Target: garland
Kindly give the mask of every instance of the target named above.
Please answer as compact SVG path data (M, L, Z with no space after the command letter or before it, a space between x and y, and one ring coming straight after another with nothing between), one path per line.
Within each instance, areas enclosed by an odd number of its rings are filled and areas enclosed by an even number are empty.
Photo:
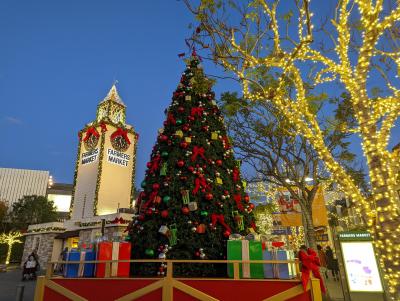
M98 196L99 191L100 187L100 181L102 173L102 163L104 155L105 134L105 133L106 132L102 132L101 137L102 138L100 146L100 152L97 178L96 183L95 195L94 199L93 208L93 212L94 216L97 216L97 212Z
M31 233L44 232L63 231L67 230L66 229L61 227L48 227L44 228L41 228L28 230L27 233Z
M139 138L139 134L135 133L134 134L134 147L132 159L132 179L131 183L132 183L131 189L130 202L130 207L132 210L132 205L134 197L135 191L135 185L136 167L136 160L137 146Z

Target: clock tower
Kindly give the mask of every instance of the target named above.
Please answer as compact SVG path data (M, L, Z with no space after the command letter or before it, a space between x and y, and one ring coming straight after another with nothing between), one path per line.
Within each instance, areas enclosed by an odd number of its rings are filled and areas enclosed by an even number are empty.
M74 191L70 209L72 220L79 220L95 216L116 213L119 208L130 208L133 200L136 156L137 135L131 125L126 124L126 107L119 95L116 86L113 85L107 95L98 105L96 119L84 127L79 133L79 144L74 179Z

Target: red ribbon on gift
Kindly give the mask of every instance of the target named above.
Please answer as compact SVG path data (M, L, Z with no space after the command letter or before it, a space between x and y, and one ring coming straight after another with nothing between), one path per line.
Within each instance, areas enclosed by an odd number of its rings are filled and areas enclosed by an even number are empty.
M214 228L218 222L220 224L224 227L224 230L226 230L230 232L232 232L230 227L226 224L224 220L224 215L222 214L218 214L215 213L211 214L211 223Z
M234 196L234 200L238 209L241 211L245 210L244 209L244 208L241 202L241 195L239 194L235 194Z
M203 189L207 189L209 188L205 178L204 175L200 174L199 175L195 180L195 187L192 192L194 193L192 194L197 194L197 193L201 186Z
M301 278L304 290L305 292L310 278L310 273L312 272L314 276L320 280L320 286L322 293L325 293L326 291L322 277L319 271L319 259L317 254L313 249L309 248L307 251L301 250L299 253L299 259L302 264L302 274Z
M191 158L192 162L196 161L197 157L197 156L201 156L205 161L206 159L204 155L205 151L206 150L202 147L194 146L193 151Z
M101 136L100 135L97 131L95 127L89 127L84 138L83 137L83 141L86 141L93 135L97 137Z
M106 132L107 130L106 124L103 122L102 122L99 124L101 128L101 132Z
M240 173L239 174L239 169L235 167L234 168L232 172L233 180L235 182L239 181Z
M176 125L176 119L175 119L173 114L172 113L168 113L167 120L167 121L169 124Z
M118 136L122 136L128 144L132 144L131 143L129 139L127 133L129 132L126 130L121 129L123 128L119 128L111 135L111 139L113 139L117 137Z
M157 154L151 162L151 166L149 171L150 173L154 173L155 171L159 169L159 166L161 158L160 155Z
M191 116L196 117L196 116L201 117L203 113L204 109L205 108L199 107L193 107L191 110Z

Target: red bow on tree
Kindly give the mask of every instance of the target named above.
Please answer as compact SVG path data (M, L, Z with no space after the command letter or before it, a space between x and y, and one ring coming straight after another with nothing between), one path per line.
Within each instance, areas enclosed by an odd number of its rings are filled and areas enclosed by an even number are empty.
M167 122L168 123L174 125L176 125L176 119L175 119L173 114L172 113L168 113Z
M223 226L225 230L231 232L231 228L226 224L224 220L224 216L223 214L219 214L213 213L211 216L211 223L214 228L217 223L217 222Z
M234 196L234 200L238 209L241 211L245 210L244 209L244 208L241 202L241 195L239 194L235 194Z
M233 179L234 183L235 182L239 181L239 169L235 167L234 168L232 173Z
M127 130L123 130L122 128L119 128L111 135L111 139L113 139L117 137L118 136L122 136L128 144L132 144L131 143L129 139L127 134Z
M204 155L205 151L206 150L202 147L194 146L192 156L191 155L191 160L192 162L196 161L197 157L197 156L201 156L205 161L206 159Z
M192 108L191 109L191 116L195 117L197 115L199 117L201 117L203 113L204 109L205 108L199 107L194 107Z
M230 148L230 144L229 139L227 136L225 136L222 138L224 146L225 149L229 149Z
M151 162L151 166L149 171L150 173L154 173L155 171L159 169L159 166L161 158L160 155L157 154Z
M107 130L106 124L103 122L102 122L99 124L101 128L101 132L106 132Z
M203 189L207 189L209 188L205 178L204 176L205 175L199 174L197 178L195 180L195 187L192 192L194 193L192 194L197 194L197 193L201 186Z
M95 127L89 127L83 140L84 141L86 141L93 135L97 137L101 136L100 135L97 131Z

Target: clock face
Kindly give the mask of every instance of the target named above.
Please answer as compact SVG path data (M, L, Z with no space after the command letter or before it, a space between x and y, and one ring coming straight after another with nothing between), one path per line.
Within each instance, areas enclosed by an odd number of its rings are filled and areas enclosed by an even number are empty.
M129 148L129 144L122 135L118 135L120 136L117 136L113 139L111 139L111 143L114 149L119 151L124 152Z
M84 142L84 146L87 151L89 151L93 150L97 146L99 139L99 137L97 137L94 135L90 135L90 137L85 141Z

